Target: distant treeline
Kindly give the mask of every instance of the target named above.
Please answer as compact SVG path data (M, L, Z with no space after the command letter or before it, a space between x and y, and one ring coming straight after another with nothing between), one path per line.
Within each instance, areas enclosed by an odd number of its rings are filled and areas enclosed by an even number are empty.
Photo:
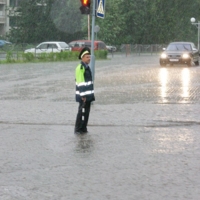
M197 43L197 28L191 24L190 19L193 17L200 21L200 0L194 0L190 1L186 0L106 0L105 13L105 19L96 18L96 25L100 26L100 31L95 35L98 39L103 41L107 44L161 44L173 41L191 41ZM10 33L6 36L12 43L38 43L49 40L61 40L67 42L78 39L86 39L88 36L88 15L81 15L79 8L80 6L80 0L20 0L20 6L16 9L10 9L10 18L12 27ZM91 0L92 2L96 0Z

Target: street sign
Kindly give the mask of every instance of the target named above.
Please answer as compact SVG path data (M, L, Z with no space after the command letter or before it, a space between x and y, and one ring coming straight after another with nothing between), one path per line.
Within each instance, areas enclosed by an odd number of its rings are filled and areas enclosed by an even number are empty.
M96 15L96 16L100 18L104 18L105 16L105 0L97 0Z

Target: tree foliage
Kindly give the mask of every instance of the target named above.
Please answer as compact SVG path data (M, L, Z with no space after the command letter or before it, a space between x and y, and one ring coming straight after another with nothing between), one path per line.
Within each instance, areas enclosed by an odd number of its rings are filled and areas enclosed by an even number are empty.
M151 44L167 43L171 41L178 40L196 40L197 32L194 26L191 25L190 20L191 17L200 18L200 0L193 0L192 2L185 0L167 0L169 1L161 0L137 0L131 1L123 0L119 0L117 6L118 11L118 15L117 19L122 18L124 26L119 25L115 23L114 26L121 26L118 39L116 43L120 44L123 43ZM111 4L115 3L115 1L108 0L106 4ZM106 18L110 15L109 10L106 10Z
M12 26L10 32L8 36L12 42L19 43L36 43L49 40L61 40L69 42L71 39L75 39L75 35L81 38L83 34L81 24L82 16L77 8L79 2L72 0L21 0L20 2L20 6L14 10L14 15L10 13L10 17L15 21L14 26Z
M96 25L99 25L100 29L98 33L98 38L108 44L120 44L124 43L147 44L166 43L177 40L197 42L197 28L191 24L190 19L192 16L200 20L200 0L194 0L192 1L184 0L116 0L106 0L105 19L96 18ZM9 36L13 42L21 42L36 43L47 40L62 40L68 42L72 40L87 38L87 21L88 19L86 15L81 15L79 10L80 4L80 0L22 0L19 8L13 13L17 24L11 28ZM46 6L38 6L38 2L42 3L46 2Z
M14 13L14 16L10 16L15 19L15 24L16 25L11 28L9 36L11 40L17 43L28 43L26 42L32 43L39 42L47 39L51 39L55 37L57 35L57 31L54 25L49 17L50 10L50 6L49 6L52 2L54 0L48 0L48 2L47 6L43 6L37 5L39 1L35 0L21 0L20 3L20 7L17 7L17 8ZM50 30L55 30L54 33ZM49 33L49 30L52 34L47 34Z

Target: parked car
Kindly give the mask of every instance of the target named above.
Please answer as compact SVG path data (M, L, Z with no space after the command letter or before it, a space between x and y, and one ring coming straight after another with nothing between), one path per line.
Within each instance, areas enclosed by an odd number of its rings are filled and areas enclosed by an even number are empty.
M66 43L61 41L47 41L49 42L45 42L41 43L35 48L28 49L23 52L25 53L29 53L27 52L33 53L40 54L38 53L43 53L58 52L67 51L71 51L71 47Z
M106 45L107 50L110 52L114 52L118 49L114 46L112 46Z
M4 40L0 40L0 48L6 46L7 45L11 45L12 43L8 41Z
M73 41L69 43L70 47L71 45L72 51L81 51L84 47L88 47L91 48L91 40L75 40L77 41ZM107 50L105 43L101 41L94 41L94 50Z
M168 64L172 65L175 64L185 64L188 66L192 66L193 62L197 67L199 64L199 49L198 51L193 42L173 42L169 44L166 49L164 47L163 51L164 50L160 56L160 61L159 61L161 66L165 66Z

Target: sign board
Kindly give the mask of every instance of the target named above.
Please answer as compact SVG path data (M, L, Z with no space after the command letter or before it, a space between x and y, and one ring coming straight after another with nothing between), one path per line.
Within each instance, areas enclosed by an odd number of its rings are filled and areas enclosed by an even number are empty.
M100 18L104 18L105 16L105 0L97 0L96 15L96 16Z

